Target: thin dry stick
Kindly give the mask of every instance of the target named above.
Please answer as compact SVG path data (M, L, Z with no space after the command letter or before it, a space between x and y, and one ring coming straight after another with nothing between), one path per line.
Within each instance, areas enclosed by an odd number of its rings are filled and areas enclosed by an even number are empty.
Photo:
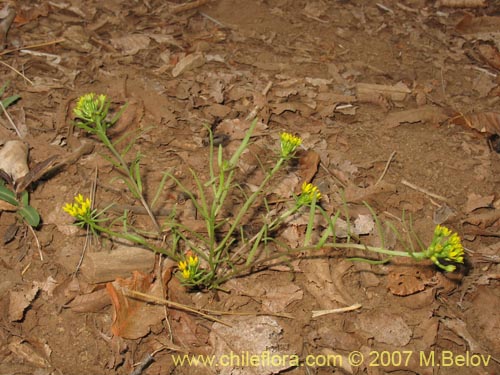
M295 317L289 314L285 313L278 313L256 312L230 312L222 311L207 309L201 309L204 311L211 314L216 315L221 315L242 316L271 316L284 318L291 319L295 319Z
M36 234L31 226L32 225L28 225L28 227L32 234L34 238L37 245L38 250L41 262L42 261L44 261L43 255L40 243Z
M402 184L407 186L415 190L425 194L429 196L445 202L448 202L448 199L444 197L433 193L423 188L421 188L411 183L404 179L402 179L401 182Z
M182 310L190 312L201 316L209 320L214 321L227 326L232 327L232 325L228 323L209 315L185 305L164 299L158 297L135 291L130 290L125 288L122 288L124 295L142 300L148 302L163 304Z
M334 309L328 310L318 310L312 311L312 318L315 318L324 315L335 313L341 313L351 311L358 309L362 307L362 305L358 303L352 305L347 307Z
M0 60L0 64L1 64L7 67L12 70L17 74L19 75L33 86L34 86L34 82L29 79L22 73L10 65Z
M4 106L2 101L0 99L0 106L7 118L9 122L16 132L19 138L23 138L19 130L6 110Z
M396 151L393 151L390 156L388 160L382 173L379 178L375 184L375 186L381 182L385 175L386 174L391 162L394 157L396 153Z
M17 48L12 49L3 51L4 52L0 52L0 56L1 56L14 52L24 49L31 49L46 46L63 42L66 39L62 38L60 38L55 40L47 42L36 44L26 46L22 46Z

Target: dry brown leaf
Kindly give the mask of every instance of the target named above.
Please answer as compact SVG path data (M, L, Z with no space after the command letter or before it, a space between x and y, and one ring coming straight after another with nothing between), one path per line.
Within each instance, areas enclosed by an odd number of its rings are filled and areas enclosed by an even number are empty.
M492 225L500 219L500 209L494 209L496 210L491 210L483 213L472 215L463 220L462 223L466 223L474 225L484 229Z
M500 135L500 112L495 112L485 112L463 115L456 116L452 118L451 122L462 125L466 125L475 130L488 135L492 135L495 134Z
M429 105L427 105L416 109L413 109L390 113L386 118L385 123L390 127L395 127L403 123L408 123L429 122L435 124L445 121L448 117L443 109Z
M172 76L177 77L185 72L195 69L204 65L206 61L204 54L200 52L198 52L188 55L181 59L179 61L175 66L172 71Z
M356 86L358 100L363 97L367 96L382 95L387 98L393 101L404 101L412 91L403 82L398 82L397 84L393 85L367 84L369 83L358 83Z
M500 53L497 48L488 44L482 44L477 47L477 49L482 59L487 63L494 68L498 70L500 70Z
M376 341L392 345L396 347L402 347L409 343L412 336L412 331L399 314L391 314L384 311L371 310L359 315L356 321L358 328L370 334Z
M285 285L277 285L275 284L263 283L262 288L265 292L263 296L255 296L262 301L262 305L269 311L276 313L283 312L288 305L295 301L303 299L303 291L296 285L292 283L288 283Z
M24 291L10 291L9 310L9 317L10 321L18 321L23 319L25 310L31 305L31 303L35 298L40 288L34 285L32 288Z
M21 141L15 140L7 141L0 150L0 168L8 174L15 182L26 175L29 171L28 162L27 164L28 156L28 145Z
M64 306L74 311L80 313L93 312L97 312L102 311L103 308L111 304L110 296L106 289L100 289L100 290L87 294L77 296L69 303Z
M297 172L302 182L302 183L307 182L307 183L311 182L314 176L317 172L321 160L319 154L313 150L308 150L299 154L299 167Z
M229 353L258 353L271 352L273 356L279 356L282 358L290 358L284 350L281 341L283 334L283 328L275 318L267 316L255 316L253 317L235 317L229 321L231 327L226 326L218 323L214 324L210 333L210 340L214 349L213 355L218 358ZM277 365L273 365L262 360L258 365L243 367L243 371L236 367L228 366L223 366L220 370L220 375L235 375L240 374L257 375L268 375L280 373L285 370L291 367L288 360L284 360Z
M328 8L328 5L321 1L310 1L306 3L306 5L303 11L305 15L309 16L315 19L319 18L324 16Z
M333 309L339 307L339 303L342 307L351 305L354 303L346 288L342 282L342 278L347 270L352 266L352 262L341 261L330 268L329 259L323 259L305 260L301 260L300 267L307 279L305 286L309 293L313 294L319 305L320 309L325 310Z
M469 213L479 208L491 207L492 204L495 197L495 195L482 196L473 192L468 195L467 200L465 207L465 213Z
M30 343L23 339L19 337L13 336L8 345L9 350L17 356L22 361L26 361L32 365L39 368L46 368L51 366L48 360L48 355L43 355L36 350Z
M348 185L345 190L345 197L346 202L359 202L366 201L370 199L375 195L379 194L384 193L396 192L397 189L395 185L382 181L376 185L369 186L366 188L361 188L355 185L351 184Z
M129 339L136 339L146 336L150 331L150 327L163 319L163 307L159 305L154 305L135 299L127 297L124 293L122 288L147 294L162 298L161 288L160 281L157 280L153 285L153 276L150 274L145 274L135 271L130 279L124 279L118 278L115 282L106 284L106 289L109 294L114 307L113 322L111 329L114 335Z
M150 43L150 39L147 35L137 34L128 35L121 37L111 38L110 41L114 48L118 49L122 51L124 55L133 55L137 54L141 50L146 49Z
M217 127L217 133L224 134L230 137L231 140L242 140L245 136L251 124L251 121L242 120L238 119L226 119L221 122ZM257 136L263 133L267 129L267 125L261 122L258 122L255 127L252 136Z
M390 272L387 277L387 287L392 294L399 296L408 296L424 290L426 284L432 276L415 268L399 267Z

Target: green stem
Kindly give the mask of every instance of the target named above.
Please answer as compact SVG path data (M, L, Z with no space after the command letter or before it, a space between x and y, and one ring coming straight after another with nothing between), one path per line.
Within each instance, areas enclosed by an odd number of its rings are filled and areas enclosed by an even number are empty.
M139 188L136 181L130 173L128 166L126 162L123 158L121 154L117 151L113 144L108 137L106 131L106 127L102 125L100 120L98 118L96 121L96 132L99 138L104 145L109 149L120 166L121 172L125 174L128 180L133 191L132 192L133 195L138 198L145 209L148 215L153 223L155 230L159 233L161 232L161 228Z
M426 254L423 252L415 252L401 251L391 250L383 248L364 245L363 244L341 243L335 243L331 244L324 244L323 247L338 248L336 249L347 248L363 250L387 255L391 256L410 257L419 260L426 258Z
M111 237L116 238L123 239L145 247L151 250L156 253L160 253L164 254L173 259L176 259L176 255L162 248L155 246L151 244L144 238L138 235L114 231L106 227L100 225L93 221L87 221L86 219L85 223L90 227L92 231L100 233L104 233Z
M237 215L229 229L225 237L223 238L215 252L216 253L220 252L225 246L236 229L239 225L243 217L247 212L260 194L265 186L274 175L280 168L285 160L286 159L280 158L273 169L271 171L264 179L258 188L246 201L242 207L239 211Z
M227 281L253 268L265 263L281 257L313 250L317 250L317 246L309 246L305 247L302 247L289 250L285 253L276 253L264 259L259 260L251 264L246 263L246 264L223 276L217 279L212 282L212 287L215 288ZM329 244L323 244L322 248L326 247L339 249L344 248L360 249L392 256L410 257L420 261L427 258L426 254L423 252L411 252L391 250L378 247L368 246L360 244L342 243L331 243Z

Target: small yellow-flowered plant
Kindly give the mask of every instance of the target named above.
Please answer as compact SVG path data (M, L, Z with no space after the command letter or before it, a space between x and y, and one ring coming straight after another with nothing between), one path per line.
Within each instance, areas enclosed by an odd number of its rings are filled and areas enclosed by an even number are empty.
M178 267L181 272L181 281L184 285L189 286L194 286L198 285L200 280L203 275L203 271L200 267L199 259L197 255L194 255L189 251L185 259L178 262Z
M460 238L457 233L453 233L449 228L439 225L437 225L434 231L434 237L429 247L424 251L425 257L433 261L440 268L448 272L453 272L457 267L453 264L442 264L441 261L457 263L464 263L464 250Z
M289 133L284 132L280 134L281 148L281 157L285 159L286 159L292 156L298 146L300 146L302 142L302 139Z
M82 194L78 194L74 199L74 203L67 203L63 208L63 210L78 220L84 220L87 218L91 217L91 202L89 198L84 198Z
M301 189L301 193L298 198L297 204L300 206L311 204L313 201L318 202L321 198L321 193L318 188L314 185L310 183L304 182L302 185Z
M108 108L108 101L106 95L101 94L97 95L94 93L89 93L80 97L78 101L76 106L73 111L76 117L89 123L93 123L98 120L102 120L106 117Z

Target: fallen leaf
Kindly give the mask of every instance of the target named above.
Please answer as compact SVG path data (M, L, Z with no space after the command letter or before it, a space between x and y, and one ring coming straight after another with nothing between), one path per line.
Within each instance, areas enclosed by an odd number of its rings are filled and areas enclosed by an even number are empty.
M424 290L426 285L430 277L424 274L418 269L406 267L398 267L390 272L387 276L387 287L392 294L399 296L408 296Z
M393 101L404 101L411 93L411 89L408 88L407 85L402 82L398 82L397 84L393 85L384 85L376 84L360 83L356 84L356 87L358 100L363 100L359 98L374 96L372 95L382 95L387 98Z
M491 207L494 199L495 195L482 196L473 192L468 195L467 200L465 207L465 213L469 213L479 208L482 208Z
M395 127L403 123L408 123L429 122L433 124L437 124L442 122L448 119L448 117L443 109L429 105L424 106L419 108L390 113L386 118L385 122L388 127Z
M25 361L36 367L41 368L45 368L50 367L50 363L45 355L40 354L30 343L23 339L19 337L13 336L8 345L9 350L17 356L21 361Z
M46 280L44 281L38 282L40 281L34 281L33 284L36 288L37 287L44 292L50 297L52 297L54 291L58 284L56 280L51 276L48 276Z
M299 160L299 164L297 172L303 184L304 183L310 183L317 172L320 162L320 155L313 150L306 150L308 151L298 153ZM297 195L300 191L296 191Z
M29 171L28 162L27 164L28 156L28 145L21 141L15 140L7 141L0 150L0 168L8 174L15 182L25 176Z
M153 275L147 274L135 271L130 279L124 279L118 278L115 282L106 284L106 289L109 294L114 308L113 321L111 328L114 335L129 339L136 339L146 336L150 331L150 327L158 323L164 318L163 309L162 305L153 305L140 300L127 297L123 292L123 288L148 294L161 298L163 298L161 291L161 281L156 281L153 285Z
M236 119L226 119L220 123L217 127L217 133L224 134L230 137L231 140L241 140L245 138L246 133L250 127L251 121ZM258 122L255 127L252 136L254 137L259 135L263 133L267 129L267 125L261 122Z
M188 55L181 59L179 61L175 66L172 71L172 76L177 77L186 72L195 69L204 65L206 61L205 56L201 52L198 52Z
M106 289L100 289L100 290L90 293L76 296L72 301L63 307L69 308L74 311L79 313L96 312L102 311L103 308L111 304L110 295Z
M364 312L357 317L356 322L359 328L360 329L368 333L377 341L398 347L402 347L408 344L412 336L412 331L400 315L374 310L370 311Z
M282 349L281 341L283 334L283 329L275 318L267 316L254 316L252 317L236 317L228 321L231 325L230 327L217 323L213 324L210 334L210 340L214 349L212 354L217 358L228 353L269 353L273 356L278 356L282 358L290 358L290 354ZM261 361L256 365L248 366L223 366L220 370L220 375L238 375L249 374L268 375L280 373L293 366L287 360L275 365L271 362Z
M111 44L117 49L121 50L124 55L135 55L140 51L147 48L150 43L150 39L148 36L141 34L132 34L124 36L110 39Z
M469 216L462 221L462 223L466 223L474 225L484 229L492 225L500 219L500 209L496 209L494 210L490 210L486 212L472 215Z
M477 48L478 51L482 59L487 63L494 68L498 70L500 70L500 53L497 48L488 44L480 44Z
M344 199L348 202L357 202L366 201L370 199L375 195L383 193L395 192L397 190L395 185L382 181L376 185L372 185L365 188L361 188L355 185L350 184L346 187Z
M10 291L9 310L9 317L10 321L19 321L23 319L25 310L30 306L32 301L34 300L40 289L39 286L34 285L31 289L23 290L25 291Z
M342 282L342 278L347 270L352 266L352 262L343 261L338 263L331 268L329 260L322 258L311 260L300 260L300 268L303 272L307 280L305 287L315 298L319 305L320 309L325 310L333 309L339 307L339 303L342 307L351 305L354 303L346 288ZM333 274L336 278L331 278Z
M466 125L475 130L488 135L492 135L495 134L500 135L500 112L482 112L480 113L475 113L464 115L459 115L452 118L451 121L453 123L462 125Z

